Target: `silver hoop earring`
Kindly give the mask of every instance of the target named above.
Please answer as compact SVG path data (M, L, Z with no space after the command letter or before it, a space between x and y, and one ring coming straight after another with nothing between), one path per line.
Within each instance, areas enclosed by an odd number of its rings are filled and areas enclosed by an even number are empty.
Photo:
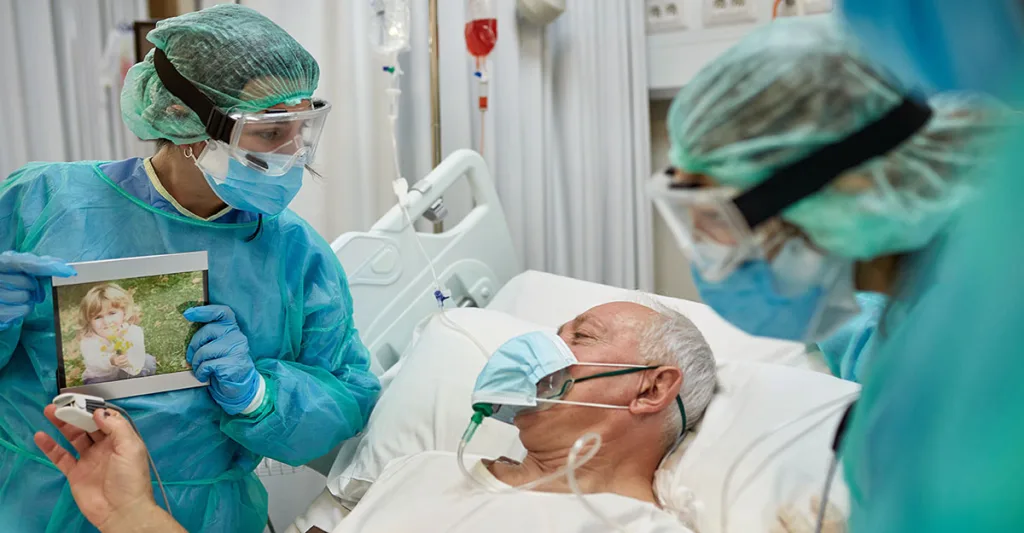
M186 146L183 151L185 157L189 158L193 158L194 155L191 146Z

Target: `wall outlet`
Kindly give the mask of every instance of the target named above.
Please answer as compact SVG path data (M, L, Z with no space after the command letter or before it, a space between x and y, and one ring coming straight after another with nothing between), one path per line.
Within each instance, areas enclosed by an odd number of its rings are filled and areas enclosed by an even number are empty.
M756 11L758 0L704 0L702 18L705 27L741 24L755 22L757 21Z
M683 8L684 0L646 0L645 4L646 10L646 28L648 34L653 33L687 30L687 26Z
M812 15L833 12L833 0L783 0L780 4L778 10L778 16L783 17L799 16L800 12L798 4L803 3L803 15Z

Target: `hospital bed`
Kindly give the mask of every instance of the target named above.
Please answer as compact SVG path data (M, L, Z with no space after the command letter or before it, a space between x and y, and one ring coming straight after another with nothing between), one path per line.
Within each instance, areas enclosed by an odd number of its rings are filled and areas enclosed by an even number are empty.
M594 305L634 297L631 291L521 268L497 193L484 160L475 152L464 150L453 153L410 192L407 216L397 204L368 231L346 233L331 244L347 274L354 303L354 321L372 356L371 369L382 378L384 392L399 370L403 353L410 347L422 325L437 311L432 268L450 292L446 307L481 308L552 328ZM727 324L703 304L658 296L659 300L688 316L701 330L719 361L728 360L792 369L833 381L823 363L800 344L752 337ZM460 180L467 181L473 197L473 209L452 227L440 234L415 233L408 227ZM328 477L333 463L335 473L353 451L351 445L310 463L310 467ZM775 372L771 368L743 369L738 384ZM850 392L855 385L825 383L830 399ZM718 429L723 439L732 439L735 424L731 422ZM817 440L828 441L834 422L826 422ZM785 385L773 392L763 391L770 396L787 389ZM789 410L798 409L799 400Z
M415 327L437 309L430 266L414 240L421 241L437 274L451 293L451 300L445 305L480 307L499 310L541 324L557 324L597 304L628 297L630 291L534 271L524 271L515 250L497 193L483 158L471 150L459 150L447 158L410 192L409 218L416 220L461 179L468 180L475 206L463 220L442 234L412 233L404 213L396 205L367 232L348 232L331 244L347 274L355 308L355 323L372 356L373 371L379 376L391 367L408 345ZM740 345L749 350L751 360L807 367L827 371L823 364L808 356L801 344L752 337L729 325L703 304L671 298L657 297L687 315L702 331L713 348L726 342L734 352Z

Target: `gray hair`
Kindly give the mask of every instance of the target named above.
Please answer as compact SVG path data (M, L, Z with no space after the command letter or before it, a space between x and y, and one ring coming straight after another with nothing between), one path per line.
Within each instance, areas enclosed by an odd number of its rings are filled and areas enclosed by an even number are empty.
M658 313L641 328L639 340L639 354L644 363L649 365L674 366L682 369L683 383L680 392L686 416L688 430L700 421L715 392L716 386L716 363L710 347L697 327L684 315L650 298L645 304ZM682 432L682 418L673 407L665 432L666 441L669 446L678 440Z

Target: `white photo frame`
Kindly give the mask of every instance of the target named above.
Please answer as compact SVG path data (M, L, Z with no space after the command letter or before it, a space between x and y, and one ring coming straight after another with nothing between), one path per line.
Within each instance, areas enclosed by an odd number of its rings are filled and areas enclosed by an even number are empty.
M52 283L57 361L57 381L60 392L74 392L98 396L108 400L206 386L194 377L185 359L186 350L192 335L202 325L189 323L181 314L188 307L209 304L208 256L205 251L199 252L73 263L78 275L70 278L54 278Z

